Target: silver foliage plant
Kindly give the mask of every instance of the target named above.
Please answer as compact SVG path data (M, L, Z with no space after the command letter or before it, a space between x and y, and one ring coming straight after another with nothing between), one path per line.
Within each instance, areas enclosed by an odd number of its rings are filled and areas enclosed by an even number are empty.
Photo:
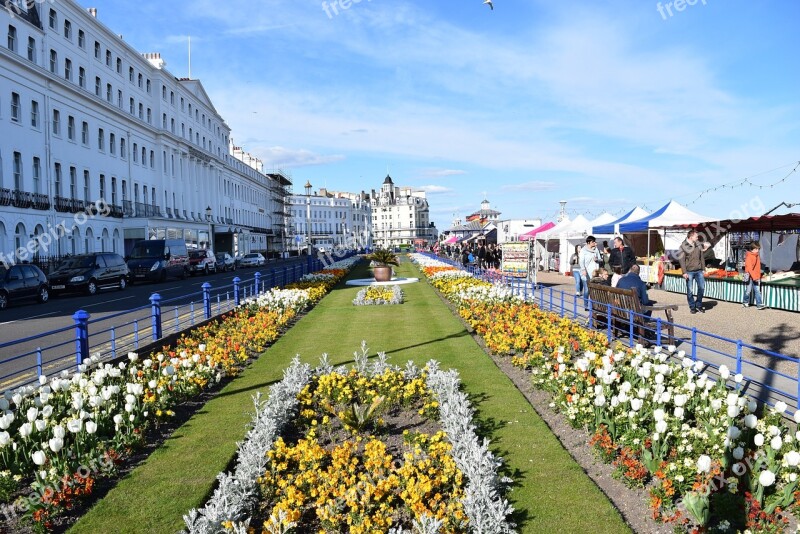
M389 305L402 304L404 299L404 294L402 290L397 284L391 287L392 295L388 300L379 298L375 299L367 299L367 293L369 288L364 288L358 292L356 297L353 301L353 304L358 306L377 305Z
M285 370L283 380L271 387L266 401L262 401L259 393L254 399L256 413L244 441L239 444L236 467L232 473L220 473L217 478L219 485L212 496L203 508L191 510L184 518L188 533L207 534L225 532L222 522L231 521L236 530L246 531L257 497L257 478L265 471L268 460L266 454L272 447L274 441L281 433L285 425L294 417L298 403L297 396L309 381L311 376L310 365L301 363L296 356L290 367Z
M284 374L284 380L270 388L269 398L262 403L259 395L255 397L256 414L244 442L240 444L236 468L233 473L218 474L219 486L203 509L192 509L184 518L189 534L206 534L228 532L222 527L222 522L231 521L234 534L244 534L247 530L257 497L257 479L264 471L268 462L267 453L285 426L296 414L297 396L313 376L333 372L347 374L347 368L343 366L333 369L326 354L321 358L319 367L313 371L296 357ZM488 440L479 440L473 422L474 412L466 394L460 391L460 378L456 370L440 371L438 362L431 360L427 365L427 385L439 401L440 423L452 446L451 454L456 464L468 481L463 502L464 510L469 520L470 533L479 534L499 534L512 533L514 525L506 520L514 510L501 494L504 486L510 479L499 477L497 470L503 463L490 452ZM359 350L354 353L354 368L363 375L377 376L389 369L402 371L407 379L419 376L422 370L409 361L404 369L390 365L385 353L379 353L373 364L368 361L369 348L364 340ZM437 534L443 522L424 515L412 522L412 529L392 528L389 534ZM271 518L276 533L285 531L280 526L280 518Z

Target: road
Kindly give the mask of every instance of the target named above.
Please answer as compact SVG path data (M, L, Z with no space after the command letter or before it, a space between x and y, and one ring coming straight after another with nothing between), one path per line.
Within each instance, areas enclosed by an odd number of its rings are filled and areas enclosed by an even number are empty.
M35 380L41 367L43 374L50 374L76 362L75 323L72 315L78 310L84 310L90 314L89 331L90 354L100 353L106 359L125 354L153 341L150 296L157 292L162 298L162 335L167 335L204 320L202 285L206 282L211 284L212 315L226 311L233 306L233 278L238 277L242 280L241 289L243 296L253 294L255 272L260 271L264 285L271 286L273 273L277 284L284 284L284 274L299 273L306 260L298 257L272 262L259 269L239 269L234 272L195 276L182 280L171 279L163 283L130 285L123 291L114 288L101 290L95 295L63 295L43 304L34 301L17 303L0 312L0 391ZM31 339L8 346L3 344L27 338ZM41 364L37 360L37 353L41 353ZM48 336L41 333L58 331Z

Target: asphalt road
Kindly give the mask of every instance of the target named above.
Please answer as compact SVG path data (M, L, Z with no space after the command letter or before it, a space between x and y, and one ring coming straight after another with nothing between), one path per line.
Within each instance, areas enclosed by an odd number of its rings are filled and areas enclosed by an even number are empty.
M13 303L8 309L0 311L0 390L36 380L39 370L38 353L41 353L41 369L44 374L51 374L76 362L75 323L72 315L78 310L84 310L90 314L89 325L90 354L100 353L104 360L123 355L153 341L150 296L157 292L162 298L162 336L181 330L204 319L202 285L206 282L211 284L212 315L232 308L233 292L232 281L236 276L242 280L241 289L243 297L253 292L255 272L260 272L264 283L271 286L273 270L277 284L283 284L287 268L298 270L305 264L306 259L296 257L285 260L272 261L262 268L240 268L233 272L194 276L183 280L171 279L162 283L138 283L121 291L115 288L101 290L95 295L62 295L43 304L32 301ZM16 340L26 340L9 346L2 345ZM48 335L41 334L52 331L58 331Z

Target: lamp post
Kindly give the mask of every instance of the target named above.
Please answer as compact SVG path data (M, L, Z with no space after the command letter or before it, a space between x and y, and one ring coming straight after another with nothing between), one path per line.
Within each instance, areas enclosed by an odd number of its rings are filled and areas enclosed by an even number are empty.
M305 185L306 201L306 221L307 243L307 254L310 259L312 253L311 230L311 204L310 199L312 186L309 180Z
M206 219L209 224L209 235L207 248L214 251L213 236L214 228L212 216L212 209L210 206L205 209Z

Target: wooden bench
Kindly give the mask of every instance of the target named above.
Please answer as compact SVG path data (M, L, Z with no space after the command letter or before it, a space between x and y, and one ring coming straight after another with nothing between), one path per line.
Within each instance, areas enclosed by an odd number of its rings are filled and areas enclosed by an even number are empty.
M611 326L619 333L629 334L631 315L629 311L634 312L633 317L634 328L640 342L647 345L653 341L647 339L646 332L655 330L656 325L653 319L648 319L644 314L649 311L664 311L667 319L666 324L662 323L662 329L665 325L669 336L666 340L662 339L662 344L669 344L675 341L672 310L678 310L678 305L661 305L643 306L638 296L636 289L621 289L600 284L589 283L589 297L592 302L592 315L590 319L590 325L594 328L599 324L608 325L608 316L609 304L611 308Z

